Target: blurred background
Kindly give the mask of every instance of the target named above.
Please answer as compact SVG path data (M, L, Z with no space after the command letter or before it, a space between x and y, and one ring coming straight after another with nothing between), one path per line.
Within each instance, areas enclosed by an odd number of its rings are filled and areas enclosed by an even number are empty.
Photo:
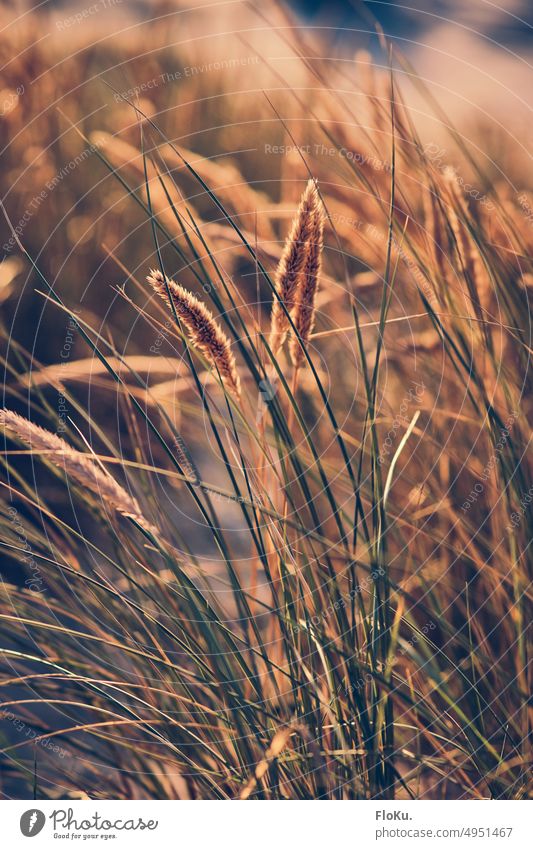
M431 145L439 165L460 166L469 177L468 151L482 160L489 183L508 186L516 197L527 184L530 171L532 75L531 6L524 0L507 0L502 7L484 0L398 3L295 0L287 7L234 0L190 4L167 0L140 3L127 0L82 0L76 3L3 3L3 26L0 35L1 86L0 95L0 195L13 227L45 276L99 327L103 319L125 334L119 344L144 352L147 342L115 296L130 274L142 279L154 257L150 223L92 147L96 137L103 153L133 189L143 188L143 170L135 156L141 138L135 113L120 95L139 100L142 109L176 145L226 165L235 164L266 205L282 204L262 236L266 253L275 258L304 179L298 155L266 155L266 145L287 145L290 131L298 144L322 144L326 139L305 118L315 104L316 71L304 65L315 59L347 105L346 135L355 146L370 121L362 96L369 83L369 60L385 82L389 60L380 29L393 47L397 84L424 144ZM16 245L4 215L0 221L1 276L0 295L6 328L33 353L34 362L57 362L64 344L66 319L34 292L38 279ZM209 218L213 213L180 173L179 190L200 215ZM288 36L300 26L305 33L313 56L301 59ZM390 151L386 128L378 141L378 159L388 160ZM317 177L333 166L321 156L313 164ZM233 270L250 273L239 256Z
M293 0L293 6L310 25L338 28L335 39L350 43L366 39L370 50L375 40L366 30L371 30L373 17L381 26L385 34L399 49L408 54L420 74L438 88L436 94L459 109L461 97L474 103L464 104L463 108L477 104L491 112L506 106L510 113L520 102L532 106L532 93L527 81L531 74L533 9L528 0L505 0L499 3L477 0L465 3L461 0L415 0L408 3L377 1L364 2L344 2L340 0L308 2Z

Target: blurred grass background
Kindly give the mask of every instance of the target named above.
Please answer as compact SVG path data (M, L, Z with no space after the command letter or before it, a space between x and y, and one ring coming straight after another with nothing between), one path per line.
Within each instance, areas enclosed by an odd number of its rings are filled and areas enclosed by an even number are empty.
M529 369L532 225L528 93L511 85L525 73L522 27L499 26L502 44L487 46L493 30L461 44L476 68L467 74L440 19L428 28L425 15L409 15L408 34L428 43L429 58L404 39L405 18L368 7L408 55L394 54L397 106L393 149L387 48L359 6L348 14L346 4L304 10L302 30L285 8L244 4L108 3L89 6L47 4L7 9L0 44L2 66L0 191L5 209L30 257L66 305L124 357L148 357L141 369L161 408L154 408L126 371L124 378L160 424L167 414L185 440L203 478L225 488L228 475L167 319L143 281L149 268L158 264L152 223L146 213L146 165L154 211L167 234L161 248L167 272L211 304L221 288L202 289L201 263L182 233L183 225L206 264L213 256L258 338L269 320L272 297L257 260L273 275L309 170L323 191L329 217L313 353L316 369L359 470L362 496L375 523L377 451L368 442L369 403L361 354L353 334L353 303L363 327L362 351L376 374L375 403L386 471L416 411L408 453L400 458L389 503L388 564L400 630L395 669L398 692L387 703L382 667L373 666L364 685L380 724L383 707L398 698L400 795L525 797L530 794L528 687L530 604L530 511L509 536L505 529L528 491L531 382ZM42 295L46 288L2 218L0 284L6 405L38 419L84 450L78 426L99 453L163 468L166 456L148 429L133 423L132 410L69 318ZM151 748L119 758L120 739L99 738L97 759L109 769L116 756L120 766L105 788L85 759L95 740L72 734L67 765L57 757L39 775L40 793L132 796L237 795L277 735L270 716L244 753L231 741L223 755L232 766L212 780L210 755L190 781L181 777L187 734L162 753ZM118 532L31 457L15 457L7 470L54 507L57 516L99 547L97 556L30 506L18 504L29 545L44 556L51 544L70 569L90 577L95 562L109 581ZM150 519L160 519L167 540L181 535L213 580L223 573L213 537L192 508L182 483L162 474L139 485ZM351 717L366 715L357 698L362 690L339 663L324 698L346 715L347 755L331 730L324 731L330 798L370 794ZM355 498L313 378L301 373L298 402L346 515L353 516ZM67 581L47 577L54 601L17 599L16 612L54 617L73 606L65 628L95 620L108 639L107 615L121 621L120 606L102 614L102 598L77 597ZM301 749L274 768L258 791L261 798L286 797L291 775L301 799L320 792L321 769L306 775L305 764L315 751L303 733ZM250 582L250 537L240 509L226 498L216 505L247 588L269 604L266 577ZM32 794L31 747L13 762L7 756L5 793ZM172 142L220 197L256 253L244 250L208 191L195 180L163 138ZM104 653L102 674L116 663L130 681L150 674L151 660L124 661L114 646ZM55 663L68 644L78 673L91 666L64 635L37 642ZM20 557L5 552L4 579L21 587ZM315 671L339 636L324 622ZM290 723L298 707L281 697L272 710L279 723ZM61 719L41 703L36 715L43 729L56 728ZM247 376L247 427L254 423L256 384ZM343 593L347 591L344 553L332 555ZM123 640L145 641L144 632L126 618ZM326 581L313 605L328 609L333 591ZM4 537L20 547L21 536L7 517ZM339 535L322 493L327 535ZM224 597L226 620L232 624L239 610ZM421 59L427 89L408 65ZM168 175L166 196L154 170L156 164ZM127 545L142 562L144 547L128 538ZM262 634L274 627L256 607ZM395 180L393 228L389 219L392 174ZM460 735L472 746L484 740L478 762ZM316 474L302 439L306 474ZM132 590L128 572L116 584L124 592ZM456 712L445 729L439 724L448 709ZM14 700L26 692L19 682L10 691ZM161 591L174 614L172 590ZM168 564L162 574L170 584L175 578ZM21 741L9 725L8 744ZM19 645L6 628L7 646ZM463 32L460 9L454 33ZM208 246L203 252L194 221ZM376 565L365 550L364 567ZM402 713L411 696L417 707Z

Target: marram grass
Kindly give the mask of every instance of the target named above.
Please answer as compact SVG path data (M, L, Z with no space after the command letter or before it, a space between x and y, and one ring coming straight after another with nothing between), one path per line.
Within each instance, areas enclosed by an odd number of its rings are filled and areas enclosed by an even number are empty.
M465 195L456 172L439 166L429 154L387 74L363 65L357 116L322 64L316 75L302 59L303 84L293 91L296 129L340 155L268 159L269 178L257 186L246 151L217 163L195 151L195 130L211 94L209 77L196 78L190 100L180 88L192 131L185 144L175 142L187 121L169 116L163 86L133 108L119 94L106 119L105 142L91 149L91 169L79 167L53 198L77 210L77 191L98 223L93 232L81 212L58 227L66 246L74 233L70 272L57 272L61 242L48 243L50 220L38 213L14 245L31 278L27 304L40 311L44 294L51 336L76 314L76 347L64 359L49 342L42 365L9 327L2 327L4 369L1 540L4 576L0 599L0 686L2 791L41 798L311 799L402 798L522 799L531 796L531 614L530 333L526 316L531 287L533 238L522 203L458 143L449 156L478 186L486 204ZM97 113L81 83L91 76L82 52L72 70L83 104L73 129L62 111L69 144L88 146L80 116ZM265 147L262 134L251 140L228 115L228 125L208 135L214 151ZM17 193L17 122L31 103L27 94L10 117L15 131L9 179ZM87 286L90 266L97 297L77 312L76 298ZM139 80L154 75L139 44ZM311 55L294 28L294 56ZM166 39L166 23L152 23L151 36ZM82 183L98 171L103 186ZM30 97L48 96L37 80ZM271 101L261 133L272 125ZM36 65L45 60L35 39Z

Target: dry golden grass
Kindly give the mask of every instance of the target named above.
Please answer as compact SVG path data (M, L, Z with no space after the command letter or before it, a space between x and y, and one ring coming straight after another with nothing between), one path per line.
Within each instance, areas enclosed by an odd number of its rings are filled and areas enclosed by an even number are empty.
M351 62L292 23L284 9L243 10L241 36L218 36L231 29L224 12L188 11L188 38L180 38L172 3L167 16L123 29L103 16L61 35L54 16L34 11L2 32L6 91L25 86L2 117L2 198L19 241L6 223L1 283L4 386L1 529L5 574L0 603L0 703L39 733L32 749L8 727L0 744L7 793L32 795L35 745L39 797L263 799L529 798L531 785L531 455L532 400L530 310L533 274L532 186L509 137L452 125L440 112L419 128L420 111L401 99L411 77L400 63L394 77L359 52ZM45 745L56 738L65 757Z

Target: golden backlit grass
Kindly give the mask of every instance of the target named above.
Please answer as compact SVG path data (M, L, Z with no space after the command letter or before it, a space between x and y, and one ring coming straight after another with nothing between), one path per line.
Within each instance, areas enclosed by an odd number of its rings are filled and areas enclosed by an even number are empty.
M529 186L507 187L458 131L452 130L445 164L418 135L415 115L401 102L402 69L393 77L358 54L349 68L323 60L320 45L296 29L226 42L228 54L259 56L258 70L198 74L129 95L130 86L194 61L168 42L168 21L152 21L98 45L93 25L78 33L80 51L59 59L66 41L31 45L40 20L34 14L10 36L19 44L8 84L26 79L26 92L7 116L3 203L14 229L30 207L32 214L10 246L3 339L5 375L1 541L6 570L0 602L4 791L45 797L168 798L524 798L531 795L529 672L531 612L530 333L528 314L533 233L523 205ZM284 66L263 58L266 37L292 53ZM14 308L18 295L31 324L21 323ZM14 721L36 731L29 743ZM73 341L64 342L70 316L74 318ZM43 206L30 204L44 185ZM43 744L56 740L62 756Z

